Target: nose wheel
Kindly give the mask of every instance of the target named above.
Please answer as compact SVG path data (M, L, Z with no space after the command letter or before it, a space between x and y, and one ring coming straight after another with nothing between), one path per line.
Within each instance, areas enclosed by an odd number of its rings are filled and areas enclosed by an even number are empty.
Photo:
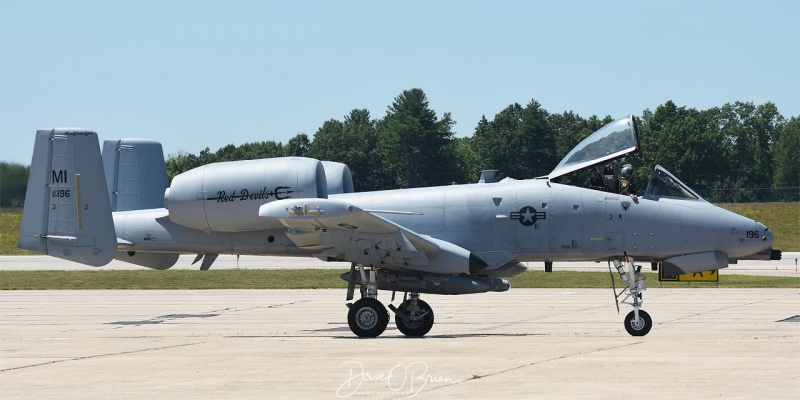
M645 336L650 330L652 326L652 320L648 313L643 310L639 310L638 313L638 320L637 320L635 311L631 311L624 319L624 325L627 332L633 336Z

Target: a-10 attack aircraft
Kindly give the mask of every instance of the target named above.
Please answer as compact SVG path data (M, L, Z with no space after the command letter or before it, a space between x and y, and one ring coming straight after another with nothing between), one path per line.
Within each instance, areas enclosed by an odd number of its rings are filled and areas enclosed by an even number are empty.
M653 325L650 317L641 307L644 278L633 260L660 263L664 276L725 268L736 261L780 259L780 250L772 250L773 233L763 224L714 206L660 166L655 166L645 191L635 198L617 193L614 165L639 150L639 136L634 117L628 116L608 124L577 145L548 176L522 180L507 178L495 183L490 173L472 184L355 193L349 168L344 164L297 157L214 163L177 175L168 187L161 144L147 139L105 140L101 157L97 134L90 130L69 128L37 131L18 247L89 265L102 266L115 259L159 270L170 268L182 252L196 252L202 269L208 269L219 254L314 256L327 261L348 261L352 269L341 276L348 283L347 300L352 300L358 285L361 297L349 306L347 321L354 335L377 338L388 326L389 312L377 298L378 290L405 293L399 306L390 305L398 329L409 337L426 335L434 324L433 308L419 297L423 294L465 294L508 290L511 284L504 279L526 271L525 262L543 261L547 271L557 261L605 261L614 266L625 285L616 299L634 308L624 319L625 330L636 337L647 334ZM601 178L599 185L572 185L567 182L586 181L586 172Z

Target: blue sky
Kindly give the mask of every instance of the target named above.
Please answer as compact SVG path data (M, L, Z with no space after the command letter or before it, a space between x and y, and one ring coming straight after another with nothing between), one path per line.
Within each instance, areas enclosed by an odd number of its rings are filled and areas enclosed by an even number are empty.
M162 141L166 155L265 140L285 142L300 132L312 137L325 120L342 118L354 108L367 108L375 119L384 116L393 99L405 89L422 88L438 116L450 111L458 136L471 136L482 114L490 118L510 104L538 100L551 114L572 111L584 117L638 115L671 100L680 106L706 109L737 101L774 102L784 117L800 115L800 1L401 1L16 1L0 0L0 160L29 165L36 130L58 127L83 127L98 131L102 140L126 137L144 137Z

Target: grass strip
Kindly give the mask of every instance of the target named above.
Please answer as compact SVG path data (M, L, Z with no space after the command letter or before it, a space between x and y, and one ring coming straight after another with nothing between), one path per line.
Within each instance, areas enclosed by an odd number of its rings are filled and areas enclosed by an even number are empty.
M237 270L177 270L171 271L137 270L57 271L0 271L0 290L193 290L216 289L305 289L346 288L346 283L338 277L346 270L336 269L254 270L241 269ZM592 272L558 271L547 273L540 271L529 271L510 279L513 288L611 288L609 272ZM647 285L651 287L680 288L800 288L800 278L721 274L719 283L692 282L691 284L676 282L659 282L655 273L646 273ZM618 289L624 284L615 276Z

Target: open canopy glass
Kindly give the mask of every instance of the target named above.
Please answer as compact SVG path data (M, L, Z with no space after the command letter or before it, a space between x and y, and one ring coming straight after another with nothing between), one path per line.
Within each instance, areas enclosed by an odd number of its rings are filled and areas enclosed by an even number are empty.
M633 116L627 116L610 123L597 131L582 141L568 153L548 176L551 179L585 168L601 163L624 157L639 150L639 134Z
M589 136L572 149L547 177L551 180L582 169L586 169L622 158L639 151L639 133L633 115L619 119L603 127ZM652 198L667 197L678 199L687 199L704 201L702 197L668 171L659 165L656 165L647 185L644 195ZM612 171L611 183L601 187L591 187L594 189L608 191L617 191L617 183Z

